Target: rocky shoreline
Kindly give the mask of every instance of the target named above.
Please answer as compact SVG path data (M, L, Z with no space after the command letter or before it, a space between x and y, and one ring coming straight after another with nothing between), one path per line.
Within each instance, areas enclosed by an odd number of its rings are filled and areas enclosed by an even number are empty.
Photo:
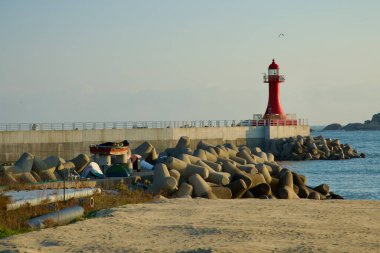
M323 129L323 131L338 130L353 131L357 131L361 130L365 131L376 130L380 130L380 113L376 113L378 114L374 114L371 120L367 120L363 123L350 123L345 126L340 125L342 124L336 123L330 124Z

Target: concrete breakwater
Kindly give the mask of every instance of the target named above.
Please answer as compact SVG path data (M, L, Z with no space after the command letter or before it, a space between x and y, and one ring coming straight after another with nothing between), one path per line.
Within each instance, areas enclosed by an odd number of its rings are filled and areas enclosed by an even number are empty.
M164 194L168 196L189 198L194 197L231 199L229 198L274 198L289 199L308 198L317 200L342 197L329 191L329 185L323 184L313 188L307 185L306 177L284 168L276 162L273 154L264 152L259 147L251 148L245 145L236 146L235 144L227 142L222 145L213 145L204 141L199 141L194 151L191 147L190 137L182 136L174 147L167 148L158 155L155 148L150 142L145 142L136 148L132 153L141 155L142 159L154 164L154 173L152 182L147 191L152 194ZM13 166L0 166L0 177L4 184L33 183L44 181L54 181L59 180L74 171L80 174L91 161L87 155L81 154L69 161L54 156L50 156L43 160L38 157L28 153L24 153Z
M244 145L238 147L232 143L227 143L215 146L204 141L200 141L194 151L190 146L190 139L183 135L174 148L168 148L158 156L154 170L153 184L149 187L148 191L153 194L163 194L171 197L186 198L199 197L213 199L221 198L225 199L238 198L293 199L306 198L318 200L329 199L338 199L342 197L329 191L329 186L325 184L312 188L307 185L306 177L283 167L274 160L273 154L264 152L258 147L251 149Z
M341 144L339 140L335 139L325 138L321 136L314 137L310 136L302 137L304 136L296 136L298 137L293 137L276 139L270 140L268 150L279 160L297 160L295 161L304 160L339 160L357 158L364 158L366 154L362 153L359 154L357 150L351 148L350 144Z
M89 145L111 141L119 142L128 139L131 144L131 148L135 148L145 141L149 141L160 152L168 147L176 145L177 140L182 136L187 136L191 138L190 146L194 149L199 141L204 140L214 145L230 142L236 145L246 145L250 147L258 146L264 148L268 140L275 138L283 138L300 135L305 136L310 135L310 127L306 125L300 125L296 126L247 126L213 127L168 128L142 128L120 129L52 130L16 131L0 131L0 163L11 161L15 161L25 152L33 154L39 157L46 157L52 155L68 160L81 154L85 154L89 155Z

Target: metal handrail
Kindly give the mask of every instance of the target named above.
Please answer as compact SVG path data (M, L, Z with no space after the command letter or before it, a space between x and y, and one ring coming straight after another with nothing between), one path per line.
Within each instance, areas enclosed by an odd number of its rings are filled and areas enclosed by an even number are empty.
M51 123L0 123L0 131L26 131L49 130L93 130L116 129L129 129L152 128L184 128L207 127L227 127L250 126L268 126L285 125L297 125L308 125L307 119L303 119L275 120L276 119L266 120L262 119L258 120L202 120L168 121L137 121L115 122L73 122Z

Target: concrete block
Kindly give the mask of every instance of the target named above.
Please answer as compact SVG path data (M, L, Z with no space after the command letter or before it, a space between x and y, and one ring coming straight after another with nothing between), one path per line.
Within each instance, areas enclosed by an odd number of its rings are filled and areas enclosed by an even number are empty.
M232 193L230 188L221 186L213 186L212 185L211 190L218 199L231 199L232 197Z
M206 180L208 182L214 183L218 185L226 185L230 183L230 181L229 177L222 173L218 172L217 172L205 163L202 161L200 159L197 163L197 165L201 166L207 169L208 169L209 174Z
M219 158L225 159L229 159L229 153L225 150L220 147L216 147L215 150Z
M181 176L179 172L180 171L174 170L169 170L169 175L174 178L175 178L178 184L180 181L180 176Z
M188 163L185 162L179 159L173 157L169 157L166 161L165 163L167 167L171 170L172 169L179 171L182 174L186 168L188 164Z
M272 195L270 186L266 183L261 183L251 188L250 191L255 197L259 197L263 195Z
M235 155L230 154L229 157L229 159L241 165L245 165L247 163L246 160L240 157L238 157Z
M214 145L211 145L211 144L207 142L202 140L202 141L199 142L197 146L197 149L200 149L207 150L208 147L212 147Z
M90 162L91 161L90 157L86 154L81 154L71 160L72 164L73 162L75 166L75 170L80 174L83 170ZM100 163L99 164L100 166Z
M231 190L232 194L232 198L241 198L247 190L247 186L244 181L245 180L240 179L238 180L233 181L229 184L225 186L227 187Z
M256 165L256 169L257 168L259 173L263 175L267 184L270 184L272 179L271 175L270 174L269 170L271 170L271 167L268 166L264 164L260 164L260 163Z
M327 195L329 192L329 186L326 184L322 184L318 186L313 189L323 195Z
M272 168L271 173L272 177L274 175L279 175L282 169L283 168L279 165L273 162L266 162L268 161L264 162L264 164L270 166Z
M190 148L190 138L186 136L181 136L175 148L178 149L186 148Z
M183 182L180 186L178 191L176 195L178 199L179 198L187 198L192 197L193 190L193 186L190 184Z
M186 179L196 174L200 176L204 179L207 179L209 175L209 171L207 168L197 165L192 164L188 164L182 174L180 171L182 177L183 175L184 179Z
M273 154L268 152L269 153L265 153L267 154L267 158L268 162L272 162L275 161L275 158Z
M175 178L171 177L169 172L165 164L160 163L155 165L153 179L153 184L149 187L148 192L149 192L154 195L163 193L166 194L170 194L175 190L177 186L177 182Z
M238 152L238 149L235 144L231 143L227 143L229 142L222 144L227 148L235 151ZM236 156L236 153L235 154Z
M221 172L222 170L222 165L217 163L206 160L202 160L202 161L217 172Z
M256 155L265 161L268 161L268 158L266 153L264 152L260 152Z
M321 194L315 191L311 192L310 193L308 196L308 199L321 200L322 198L321 199Z
M252 157L251 156L246 149L241 149L237 154L238 157L245 159L247 164L256 164L256 162L254 158Z
M195 197L203 197L209 193L210 191L211 193L211 188L207 183L200 175L196 174L194 174L189 178L189 182L193 187L193 193Z
M29 153L24 153L16 162L14 167L12 171L14 173L18 173L31 172L34 160L34 155L33 155Z
M255 165L249 164L245 165L237 165L237 168L249 174L257 174L258 172L257 167L256 169Z
M201 159L202 160L207 160L206 151L201 149L196 149L193 154L195 156Z

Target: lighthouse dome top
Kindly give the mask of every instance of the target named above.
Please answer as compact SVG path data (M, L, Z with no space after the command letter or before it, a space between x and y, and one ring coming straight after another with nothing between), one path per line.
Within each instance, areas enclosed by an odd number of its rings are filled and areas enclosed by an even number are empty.
M274 59L273 59L271 64L270 64L268 69L279 69L279 65L276 63Z

